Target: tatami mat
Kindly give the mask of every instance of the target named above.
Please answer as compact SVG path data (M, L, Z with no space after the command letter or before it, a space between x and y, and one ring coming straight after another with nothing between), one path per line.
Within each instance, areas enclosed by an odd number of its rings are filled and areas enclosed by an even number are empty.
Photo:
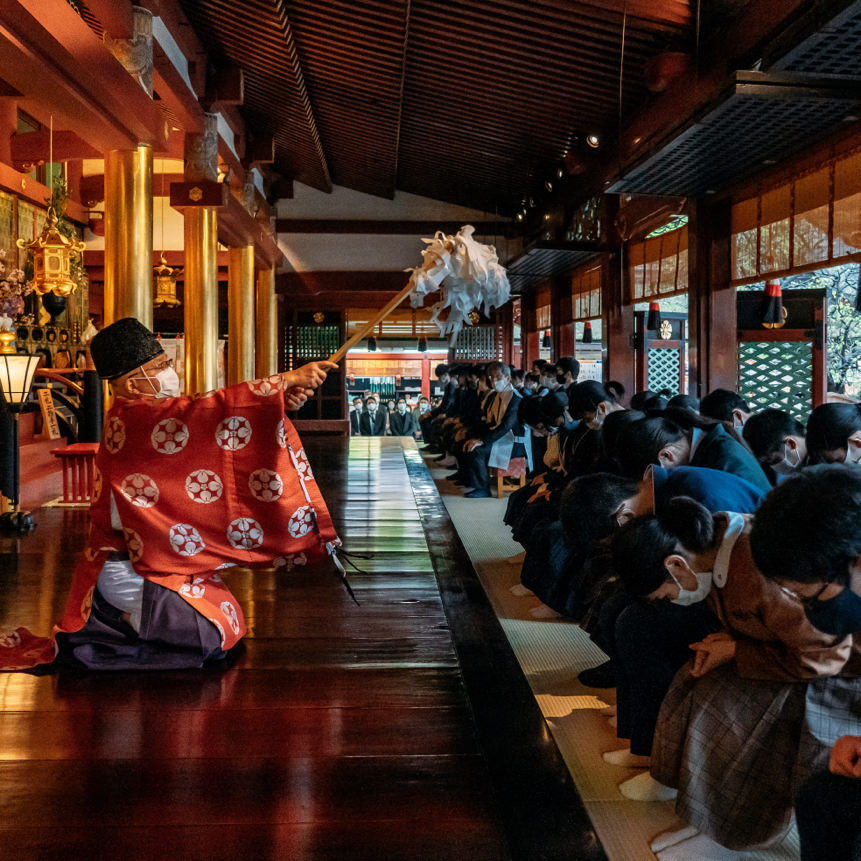
M684 826L675 814L672 803L637 803L622 798L617 785L638 771L611 766L602 760L601 752L625 746L600 710L615 702L615 691L586 688L577 681L579 671L603 663L605 655L578 626L560 619L538 620L529 612L541 606L535 596L515 597L509 590L519 582L520 566L505 561L523 549L511 539L509 530L502 522L506 501L497 499L468 500L445 477L451 470L438 467L430 458L426 459L451 518L470 557L578 789L610 861L655 861L648 842L661 832ZM745 854L745 861L796 861L799 857L797 835L794 830L778 848Z

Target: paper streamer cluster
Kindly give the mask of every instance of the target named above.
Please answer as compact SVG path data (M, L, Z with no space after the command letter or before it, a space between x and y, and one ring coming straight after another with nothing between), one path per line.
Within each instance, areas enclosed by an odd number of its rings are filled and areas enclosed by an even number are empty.
M473 325L468 316L473 309L481 308L485 315L508 300L510 295L510 287L506 271L500 264L494 247L480 243L473 239L474 227L466 224L454 237L438 231L432 239L422 239L429 246L422 252L423 264L410 270L410 297L412 308L422 307L427 294L439 291L442 296L432 307L432 320L439 328L441 335L448 336L453 346L463 325ZM446 309L450 309L446 319L441 321L440 314Z

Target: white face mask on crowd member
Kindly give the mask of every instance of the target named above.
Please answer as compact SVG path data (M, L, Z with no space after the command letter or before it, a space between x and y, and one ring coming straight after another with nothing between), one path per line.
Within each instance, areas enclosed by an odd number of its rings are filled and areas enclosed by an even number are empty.
M407 409L407 407L405 403L399 403L397 406L397 410L399 414L405 414Z
M788 475L794 473L800 467L802 459L801 454L798 450L797 443L791 439L784 440L784 456L782 460L774 464L771 464L771 468L777 475Z
M375 412L377 409L377 405L375 402L371 401L367 403L367 410L370 412Z
M173 367L173 360L165 360L166 364L153 374L147 374L143 367L140 368L141 374L141 378L145 379L152 389L154 398L172 398L180 396L180 382L177 374ZM158 383L157 387L154 383Z
M420 413L424 413L428 411L429 409L429 403L425 402L420 402L419 405L419 409Z
M509 388L510 384L510 378L504 378L501 380L494 380L494 389L498 392L502 392Z
M694 590L685 589L674 576L673 578L679 587L679 593L677 597L671 600L672 603L683 606L688 606L692 604L697 603L705 599L711 590L712 586L713 572L691 572L697 583L697 588Z
M846 452L844 458L844 463L856 464L861 463L861 438L853 434L847 441L846 446Z

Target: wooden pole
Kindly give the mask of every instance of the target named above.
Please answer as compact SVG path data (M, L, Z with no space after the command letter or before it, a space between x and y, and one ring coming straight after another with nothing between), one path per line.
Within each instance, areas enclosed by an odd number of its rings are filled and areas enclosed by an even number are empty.
M401 292L396 295L384 308L380 310L374 318L354 333L336 352L329 356L329 362L338 363L345 357L347 352L362 340L381 322L408 297L413 287L412 283L408 283Z

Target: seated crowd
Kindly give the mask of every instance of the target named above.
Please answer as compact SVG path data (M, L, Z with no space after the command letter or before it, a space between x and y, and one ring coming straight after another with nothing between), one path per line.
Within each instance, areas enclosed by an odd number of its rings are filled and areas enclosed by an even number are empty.
M769 408L755 413L736 392L718 389L703 397L639 391L626 403L622 385L578 380L577 360L563 357L554 364L539 362L525 375L497 362L436 368L444 393L440 403L419 418L423 438L440 463L457 468L449 477L471 498L490 497L489 468L523 462L528 481L507 498L504 521L525 551L508 561L521 563L521 583L511 591L541 599L532 615L568 619L579 624L609 657L605 663L580 673L580 681L589 687L616 688L616 705L609 717L625 747L603 753L608 764L643 770L620 784L621 795L637 801L672 800L686 828L656 836L651 847L661 861L744 858L748 852L780 843L796 817L803 861L861 860L861 635L861 405L834 402L815 407L805 425L787 412Z

